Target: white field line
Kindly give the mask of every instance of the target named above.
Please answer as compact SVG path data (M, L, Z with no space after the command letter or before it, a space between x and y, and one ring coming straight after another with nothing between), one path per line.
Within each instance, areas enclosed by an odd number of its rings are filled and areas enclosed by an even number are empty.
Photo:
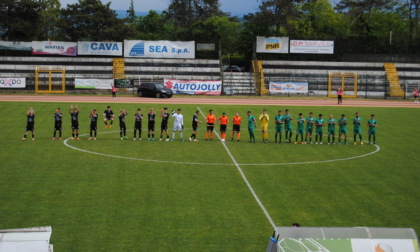
M184 164L195 165L201 165L205 163L184 162L180 161L172 161L145 159L141 158L129 157L114 155L96 152L78 148L71 145L67 142L72 138L68 138L63 141L64 145L72 149L83 152L91 154L94 154L103 156L115 158L132 160L143 161L151 162L168 163ZM212 165L230 165L232 164L216 163L207 163L205 164ZM106 134L120 132L118 131L113 131L109 132L101 132L101 134ZM87 134L83 134L85 135L80 135L81 137L89 135ZM96 142L95 140L91 140L92 142Z
M63 141L64 145L72 149L87 153L99 155L116 158L123 159L143 161L149 162L168 163L184 164L193 165L204 165L204 164L217 166L236 165L229 163L208 163L191 162L179 161L159 160L131 157L121 156L97 152L83 149L75 147L67 142L72 138L68 138ZM336 159L325 160L311 161L295 162L273 163L262 163L258 164L254 163L238 163L239 166L272 166L295 165L313 164L320 163L325 163L341 161L345 161L354 159L361 158L374 154L380 151L380 147L375 144L376 150L368 153L355 156ZM110 132L99 132L98 134L118 133L120 131L112 131ZM79 136L83 137L89 135L85 134ZM127 130L127 132L134 131L132 130ZM362 141L366 143L368 141ZM143 141L147 142L146 140Z
M276 228L276 226L273 220L266 209L256 193L248 180L240 166L237 162L236 160L231 153L229 149L226 145L225 142L221 142L223 146L234 163L237 169L241 175L244 181L248 187L258 204L264 213L266 217L274 229ZM203 113L199 107L197 107L203 117L205 118L204 114ZM216 136L220 139L219 140L221 139L216 130L215 132Z

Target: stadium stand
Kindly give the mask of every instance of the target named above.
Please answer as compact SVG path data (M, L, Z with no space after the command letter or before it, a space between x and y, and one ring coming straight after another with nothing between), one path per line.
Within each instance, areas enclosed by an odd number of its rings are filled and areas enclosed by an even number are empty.
M256 88L256 77L246 72L227 72L221 73L219 60L197 59L151 59L125 58L123 64L120 62L118 75L116 75L114 64L115 58L69 57L14 57L2 56L0 60L0 76L4 78L26 78L27 87L23 90L2 89L1 92L34 92L34 70L36 66L45 67L65 66L66 70L66 93L90 92L85 90L74 90L74 78L87 79L111 79L115 76L123 76L128 79L133 79L135 86L142 82L161 81L165 78L189 80L223 80L225 94L240 95L254 95L260 92ZM261 62L261 74L264 84L261 88L261 94L265 94L270 81L291 82L308 82L311 95L327 96L328 86L328 72L354 72L358 74L358 97L374 97L385 98L390 95L390 85L388 81L383 63L359 62L329 62L307 61L266 61ZM412 87L420 85L420 63L395 63L401 87L405 92L405 96L411 96ZM61 81L60 77L54 77L53 81ZM124 69L124 74L121 73L120 69ZM94 93L101 93L97 89ZM131 89L128 93L134 93Z
M358 92L358 97L383 97L389 95L389 84L386 77L386 73L384 67L384 63L348 62L339 62L283 61L262 61L266 81L265 81L267 88L270 81L298 82L307 81L309 84L309 90L318 95L326 95L328 87L328 72L353 72L357 73L359 77ZM396 63L396 66L401 85L412 83L420 83L420 64L412 64Z

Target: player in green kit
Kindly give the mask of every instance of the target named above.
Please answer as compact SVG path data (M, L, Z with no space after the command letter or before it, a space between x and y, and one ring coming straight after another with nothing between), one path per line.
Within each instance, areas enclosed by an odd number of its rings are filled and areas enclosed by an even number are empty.
M282 111L279 110L278 113L279 114L275 116L276 131L275 132L275 143L277 143L277 138L279 135L279 143L281 143L282 139L282 130L284 122L284 117L282 115Z
M363 145L362 136L362 130L361 128L362 118L360 117L358 112L355 113L355 118L353 119L354 131L354 145L356 145L356 136L359 135L360 143L362 145Z
M318 144L318 136L319 138L319 143L322 144L323 128L324 124L325 125L324 121L323 116L322 114L319 114L319 118L315 120L316 130L316 139L315 144Z
M251 111L249 111L247 112L248 118L247 116L248 125L248 129L250 137L249 143L250 142L256 142L254 132L254 130L256 126L256 118L251 113Z
M314 119L313 114L314 113L310 112L308 117L306 119L306 124L307 122L306 129L305 144L307 143L308 137L309 135L309 140L310 144L312 144L312 140L313 126L315 122L315 117Z
M341 136L344 135L344 144L347 145L347 127L346 129L347 123L348 123L346 117L345 119L345 114L342 114L340 119L338 120L339 130L339 135L338 144L341 144Z
M303 117L302 113L299 113L299 116L297 120L297 130L296 135L295 144L297 144L299 134L301 137L301 143L304 144L303 139L304 131L305 119Z
M330 115L328 121L327 119L328 129L328 146L330 143L330 137L332 137L332 144L335 144L335 127L336 121L333 117L333 115Z
M287 109L286 108L284 118L286 141L286 143L291 143L293 127L292 126L293 115L289 113L289 110Z
M373 144L376 144L376 132L377 122L374 114L371 114L371 118L368 122L367 125L369 128L368 130L369 144L371 144L371 136L373 136Z

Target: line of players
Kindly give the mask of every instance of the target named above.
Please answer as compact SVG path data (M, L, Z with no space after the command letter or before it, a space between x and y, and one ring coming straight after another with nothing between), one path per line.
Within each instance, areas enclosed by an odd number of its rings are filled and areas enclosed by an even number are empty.
M321 113L316 119L311 111L308 117L304 118L301 112L296 120L297 124L296 136L294 143L297 144L300 136L300 143L305 144L309 142L312 144L312 136L315 128L315 144L323 144L323 126L328 125L328 144L335 144L335 129L337 124L339 127L338 144L341 144L341 139L344 135L344 144L347 144L347 128L348 120L343 113L340 119L336 120L331 114L326 121ZM179 108L176 113L173 109L171 118L174 118L174 126L171 140L168 130L168 121L170 117L167 107L161 110L160 117L162 118L161 123L160 142L164 139L163 133L166 134L166 141L174 141L176 132L179 130L180 140L184 142L183 135L184 123L183 116ZM280 110L274 119L275 125L275 143L282 143L283 126L285 134L285 143L292 143L293 128L292 123L294 119L292 114L286 108L284 116ZM216 120L220 127L220 137L222 142L226 141L226 133L229 123L229 119L224 112L217 120L211 109L206 117L206 141L213 140L214 129ZM72 131L72 140L80 140L79 135L79 123L78 118L80 111L77 105L73 108L72 104L69 111L71 117ZM141 109L137 109L134 119L134 136L133 140L141 140L142 134L142 122L144 118ZM258 119L260 123L262 134L262 142L268 143L268 129L270 117L264 109ZM59 134L57 139L62 140L62 119L63 115L60 108L57 108L53 118L55 122L53 136L52 140L56 140L57 130ZM148 128L148 141L154 141L155 135L155 129L156 113L152 107L147 114ZM96 140L98 116L96 109L92 109L89 114L90 122L90 136L87 140ZM21 140L26 140L28 132L32 131L32 140L34 140L34 134L35 112L31 106L27 113L27 124L24 136ZM250 138L250 142L256 142L254 131L258 122L253 114L248 110L247 115L248 130ZM237 141L240 141L242 117L241 118L238 111L232 119L233 125L232 136L231 140L233 141L236 133ZM353 133L355 145L357 135L359 136L360 144L363 144L361 131L362 119L357 111L353 120L354 129ZM376 133L377 121L372 113L371 118L367 123L369 139L369 145L373 139L373 144L376 144ZM129 113L125 110L121 110L118 116L120 129L120 140L129 139L126 135L126 129L125 118ZM199 119L200 111L197 110L192 119L192 124L193 132L189 139L191 141L197 141L198 125L202 123ZM114 113L108 105L107 109L103 112L105 128L113 126ZM305 134L305 142L303 139Z
M342 135L344 138L342 143L347 144L347 138L348 134L347 125L350 123L345 114L342 114L340 119L336 120L333 115L329 115L329 117L326 121L320 113L316 119L311 111L308 116L309 117L303 118L303 113L299 113L298 118L296 118L297 126L296 134L294 143L297 144L300 136L300 143L305 144L309 143L312 144L312 138L314 130L315 132L315 144L323 144L323 127L327 125L328 144L335 144L336 125L338 125L339 129L338 140L338 144L341 144ZM286 143L292 143L292 135L293 129L292 122L294 118L286 108L285 115L282 115L282 111L278 111L278 114L274 117L276 127L275 132L275 142L282 143L282 132L284 127ZM357 111L352 121L353 127L353 134L354 144L357 145L357 136L359 136L360 144L364 145L362 138L362 119ZM377 121L374 114L371 114L371 118L367 121L368 130L369 144L376 144L376 133ZM267 131L269 117L264 109L259 118L261 122L261 128L263 136L263 142L267 142L268 138ZM305 141L303 139L305 135ZM305 123L306 125L306 131L305 128Z

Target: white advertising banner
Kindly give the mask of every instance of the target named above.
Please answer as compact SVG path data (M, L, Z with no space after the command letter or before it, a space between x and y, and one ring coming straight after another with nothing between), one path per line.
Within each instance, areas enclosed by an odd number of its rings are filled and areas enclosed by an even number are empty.
M78 55L94 55L115 56L122 56L123 52L123 46L122 42L95 42L83 41L79 41L77 47L78 51Z
M0 88L25 88L26 86L26 79L24 78L0 78Z
M32 42L28 42L10 41L0 41L0 50L8 50L27 51L31 51L32 49Z
M32 41L32 54L35 55L57 55L72 56L76 56L77 52L77 43L75 42L71 42L51 41Z
M257 39L256 52L259 53L288 53L289 51L289 38L287 37L259 37L258 35Z
M168 79L164 79L164 84L167 89L172 89L175 94L191 94L198 95L196 94L211 95L221 95L222 80L211 81L205 80L188 80Z
M307 82L270 82L269 87L269 92L272 94L277 94L281 93L285 94L290 93L308 93L309 91Z
M334 52L334 41L326 41L304 40L291 40L290 43L290 53L295 53L316 54L333 54Z
M132 40L124 40L124 57L131 57L154 58L195 58L195 41L147 41L140 40L136 41Z
M111 87L114 83L114 79L75 79L75 88L78 89L111 89Z

